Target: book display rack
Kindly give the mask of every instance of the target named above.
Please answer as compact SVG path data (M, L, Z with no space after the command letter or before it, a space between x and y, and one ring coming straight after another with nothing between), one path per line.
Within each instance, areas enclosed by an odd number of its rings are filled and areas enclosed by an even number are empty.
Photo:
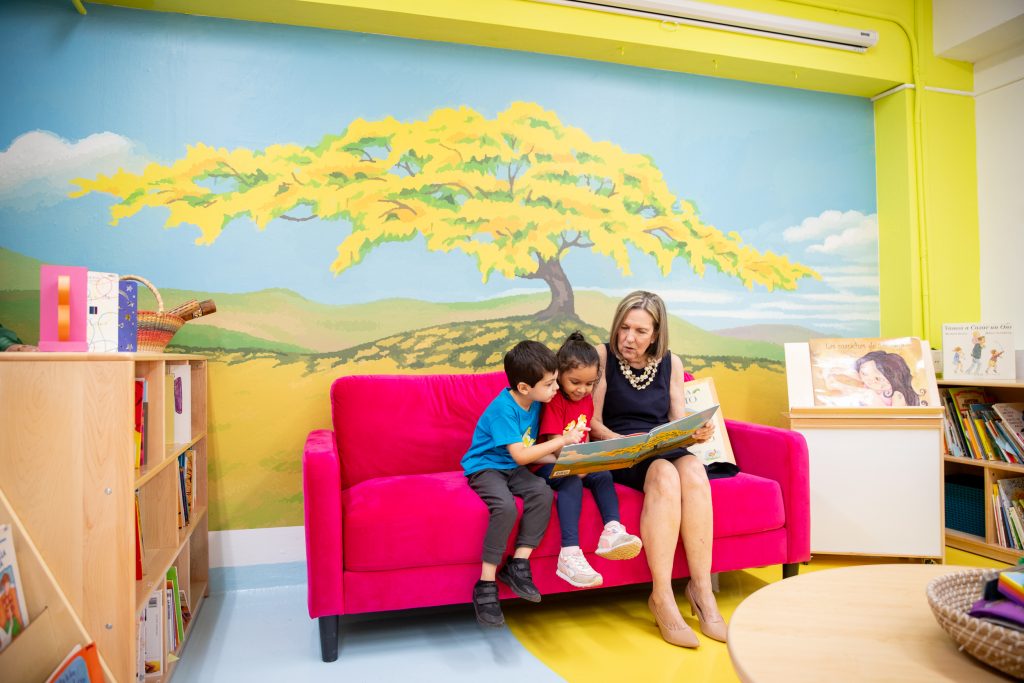
M967 503L973 507L969 512L979 519L984 516L983 535L950 528L948 518L945 539L947 545L1014 565L1024 552L1009 547L1000 541L1000 521L992 503L993 487L998 489L997 482L1005 479L1024 478L1024 465L1017 464L994 458L958 457L952 453L947 435L947 450L944 456L946 481L957 485L965 480L977 482L980 494ZM1024 382L995 380L953 380L939 379L939 389L966 387L983 389L993 402L1014 403L1024 402ZM978 531L982 530L979 522Z
M170 569L194 618L208 592L209 564L207 505L207 361L203 356L159 353L0 353L0 484L5 518L19 519L16 528L29 552L17 547L21 578L28 597L31 624L0 656L6 657L34 631L47 631L40 614L50 613L62 634L51 646L58 659L47 664L52 670L68 652L63 648L71 639L82 645L95 641L107 677L114 681L133 681L142 664L140 621L153 594L164 598ZM195 620L191 620L170 650L165 637L158 643L159 673L147 675L145 680L160 683L169 680ZM144 435L145 463L137 467L135 403L137 377L145 380L148 405ZM190 499L183 496L185 474L179 463L191 461ZM57 598L33 598L34 590L65 596L67 610ZM143 541L137 570L136 545L139 534ZM189 439L175 441L184 429ZM187 522L181 507L189 503Z

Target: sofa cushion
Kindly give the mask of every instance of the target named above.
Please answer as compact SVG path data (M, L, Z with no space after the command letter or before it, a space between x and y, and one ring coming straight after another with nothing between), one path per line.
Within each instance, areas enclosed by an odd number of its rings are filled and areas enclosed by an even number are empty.
M379 477L362 482L342 492L344 555L345 571L374 571L480 562L487 521L487 507L468 485L460 470L436 473ZM734 478L712 480L711 487L715 511L714 532L716 538L756 533L782 527L785 521L781 491L777 482L741 472ZM588 552L595 548L602 524L592 495L586 493L581 517L580 544ZM638 533L643 496L640 492L617 485L622 520L632 532ZM560 547L560 532L554 507L547 532L535 554L539 557L556 555Z
M446 375L369 375L340 377L331 387L332 418L341 464L342 487L346 488L372 478L396 475L448 472L459 468L459 460L469 447L476 422L487 406L508 383L504 371L478 374Z

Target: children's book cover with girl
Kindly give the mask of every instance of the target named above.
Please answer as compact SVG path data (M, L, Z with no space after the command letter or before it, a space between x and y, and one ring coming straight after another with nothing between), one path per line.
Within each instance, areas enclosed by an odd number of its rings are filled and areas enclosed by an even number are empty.
M814 405L841 407L887 407L940 406L931 356L926 346L919 338L905 337L890 339L813 339L808 342L810 354Z
M943 325L943 379L979 379L1012 380L1016 378L1014 337L1012 323L993 324L989 323L948 323Z

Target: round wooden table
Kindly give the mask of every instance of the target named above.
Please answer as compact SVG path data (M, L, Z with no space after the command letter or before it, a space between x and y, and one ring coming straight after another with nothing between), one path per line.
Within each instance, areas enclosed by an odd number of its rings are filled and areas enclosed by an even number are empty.
M932 578L965 569L958 566L892 564L849 567L811 572L768 585L749 596L737 607L729 624L728 647L737 675L745 683L760 683L901 681L951 681L977 683L1012 680L958 649L957 644L940 628L927 602L925 587Z

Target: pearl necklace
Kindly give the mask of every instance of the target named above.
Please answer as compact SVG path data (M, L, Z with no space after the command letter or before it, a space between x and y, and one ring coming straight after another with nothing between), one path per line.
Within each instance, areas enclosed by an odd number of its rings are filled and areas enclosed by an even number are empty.
M660 362L659 360L652 359L647 363L643 371L639 376L634 375L629 365L625 360L620 358L619 361L619 367L624 376L633 388L639 391L647 388L654 381Z

